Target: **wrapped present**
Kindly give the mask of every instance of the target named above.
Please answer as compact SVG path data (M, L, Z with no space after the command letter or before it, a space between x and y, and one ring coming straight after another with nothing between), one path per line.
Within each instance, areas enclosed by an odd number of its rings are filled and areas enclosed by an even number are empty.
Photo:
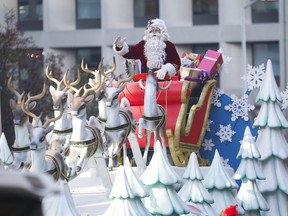
M198 68L209 72L208 73L210 79L214 79L216 76L223 62L222 54L219 52L212 50L208 50L202 60L198 66Z
M192 90L198 89L202 88L202 87L205 83L206 71L200 70L202 69L194 68L189 68L181 67L180 70L180 77L183 82L183 80L190 81L190 85Z
M192 61L193 62L195 67L199 67L198 66L202 59L203 58L201 54L192 53L186 52L184 52L182 55L182 59L184 58Z

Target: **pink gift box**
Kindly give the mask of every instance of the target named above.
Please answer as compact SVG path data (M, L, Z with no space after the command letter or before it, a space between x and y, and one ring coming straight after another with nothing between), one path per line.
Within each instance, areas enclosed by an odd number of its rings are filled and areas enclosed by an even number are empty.
M200 63L198 67L198 68L203 70L207 72L210 78L210 79L214 79L216 76L223 62L222 54L219 52L212 50L208 50Z

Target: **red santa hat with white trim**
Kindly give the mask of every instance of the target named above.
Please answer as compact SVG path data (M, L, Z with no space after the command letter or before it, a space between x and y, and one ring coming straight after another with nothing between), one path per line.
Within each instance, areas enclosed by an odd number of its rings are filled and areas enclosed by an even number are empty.
M166 27L165 21L161 20L163 19L156 18L156 19L149 20L147 24L146 30L145 31L145 35L148 34L150 29L154 27L155 28L159 28L161 30L161 34L165 37L164 38L165 41L169 39L169 35Z

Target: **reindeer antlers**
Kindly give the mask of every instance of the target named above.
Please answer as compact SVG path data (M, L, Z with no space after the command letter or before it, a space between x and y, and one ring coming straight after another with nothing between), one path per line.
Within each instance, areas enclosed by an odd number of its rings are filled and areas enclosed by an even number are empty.
M49 72L48 68L50 67L48 66L47 65L45 72L47 78L55 83L56 83L57 87L57 90L60 90L61 85L63 81L64 77L63 77L61 81L59 81L53 77L52 76L52 71ZM80 81L80 72L81 71L77 70L77 79L72 83L69 84L71 85L77 85ZM68 88L65 84L65 88L63 90L64 92L68 90ZM68 73L68 70L67 71Z
M38 116L30 111L28 108L29 103L35 100L37 100L41 99L45 95L46 89L46 83L44 82L42 91L40 94L33 96L30 95L30 93L28 93L27 98L27 100L23 99L21 102L21 107L24 113L25 113L30 116L34 119L35 123L34 127L38 127L39 126L39 122L42 115L42 111L39 116ZM64 110L63 111L63 106L61 103L60 108L60 114L56 117L49 119L48 118L42 126L44 128L46 128L52 122L57 120L61 118Z
M31 101L35 100L39 100L40 99L45 95L46 89L46 84L44 81L42 92L40 94L33 96L29 95L31 94L29 92L28 94L26 102L24 98L23 99L21 102L21 107L24 113L25 113L29 116L30 116L35 120L35 124L34 127L38 127L40 119L42 115L42 113L41 112L39 116L37 116L37 115L33 113L28 110L28 105Z
M95 78L99 81L94 86L88 89L87 90L86 84L79 89L76 88L68 82L67 83L67 79L66 79L68 71L65 72L63 80L65 85L69 88L74 91L76 95L80 96L80 93L83 88L84 92L82 96L83 97L85 97L92 92L94 92L100 88L101 84L101 75L103 68L103 58L102 58L99 64L98 68L98 72L90 70L87 66L87 64L85 68L84 69L83 62L82 60L81 67L84 72L85 72L94 74ZM97 79L96 77L97 75Z
M12 81L13 75L11 75L8 80L7 85L9 90L15 95L16 95L17 99L17 104L20 104L24 94L24 93L23 91L21 95L19 92L17 92L13 85Z
M97 77L99 74L100 72L109 82L109 86L111 86L113 81L113 76L111 76L109 77L108 75L114 72L116 68L116 63L115 56L113 56L113 64L112 68L111 68L108 70L104 72L103 69L103 58L102 58L100 63L98 67L98 73L97 71L93 71L89 69L88 68L87 63L84 68L84 64L82 59L81 65L81 69L85 72L90 73L94 75L95 79L97 79Z

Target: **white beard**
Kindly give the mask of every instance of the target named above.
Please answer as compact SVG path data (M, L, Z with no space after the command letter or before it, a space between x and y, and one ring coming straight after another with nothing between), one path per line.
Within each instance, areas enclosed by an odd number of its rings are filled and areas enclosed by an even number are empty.
M160 34L151 34L148 36L144 46L144 53L146 57L147 61L147 67L149 68L160 69L161 67L164 63L166 56L165 50L166 46L166 44Z

